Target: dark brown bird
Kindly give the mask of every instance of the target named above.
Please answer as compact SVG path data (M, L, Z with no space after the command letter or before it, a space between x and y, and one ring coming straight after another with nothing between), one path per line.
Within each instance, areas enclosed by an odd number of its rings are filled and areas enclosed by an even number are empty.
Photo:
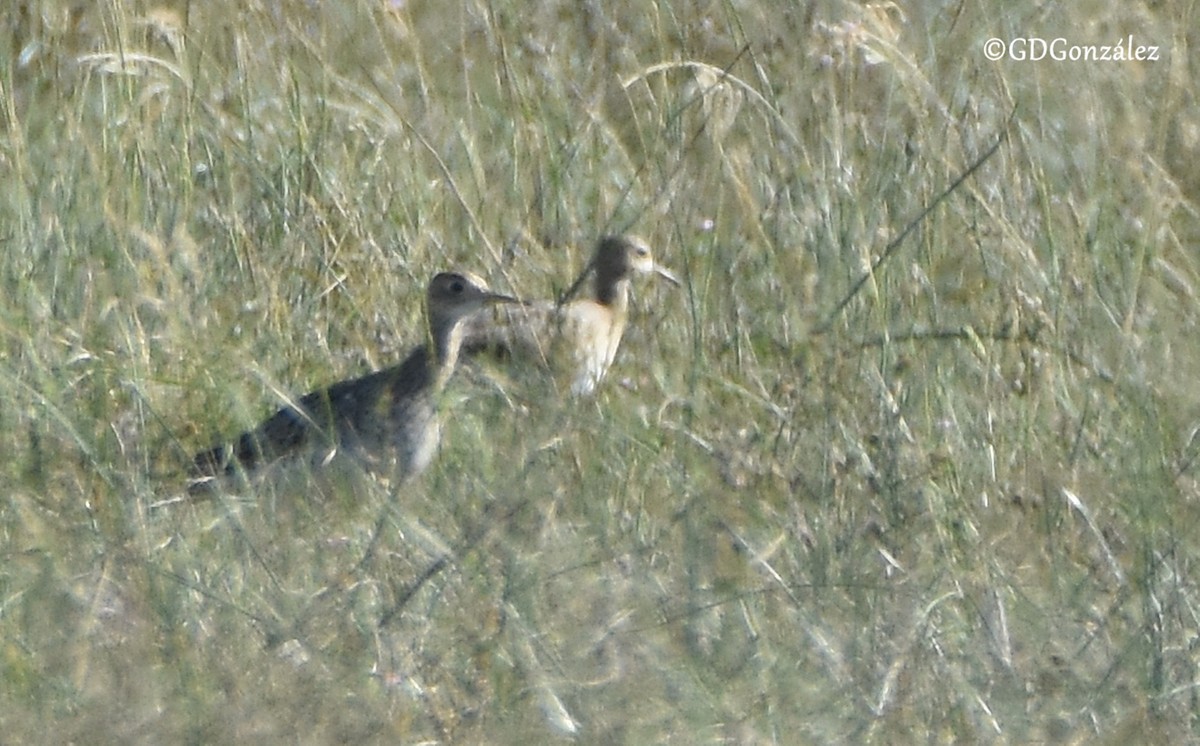
M192 490L202 490L219 478L241 471L249 473L289 456L307 456L314 467L326 466L338 454L354 458L368 469L402 481L426 469L440 441L439 396L455 369L463 338L463 321L485 306L501 303L516 303L516 299L491 293L482 279L468 273L440 273L431 280L427 293L428 342L414 349L399 365L307 394L291 406L284 407L230 445L220 445L194 456Z
M655 273L677 286L681 284L673 273L655 262L651 249L645 241L635 236L608 236L601 239L589 264L563 297L571 298L590 274L592 278L592 295L567 302L539 301L476 314L465 323L464 350L470 353L501 349L519 357L531 359L544 367L567 368L572 396L592 394L613 362L627 324L630 282L635 274Z

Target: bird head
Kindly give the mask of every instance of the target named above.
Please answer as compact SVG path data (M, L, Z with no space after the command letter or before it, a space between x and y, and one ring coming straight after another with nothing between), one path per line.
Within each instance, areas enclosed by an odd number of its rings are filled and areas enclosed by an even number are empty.
M436 275L428 285L427 306L431 329L436 337L441 330L450 329L459 322L485 306L503 303L520 303L517 299L491 292L481 278L469 272L444 272Z
M677 286L681 284L678 278L669 270L656 262L649 244L643 239L635 235L616 235L604 237L600 240L591 263L596 274L598 286L626 279L635 274L656 274Z

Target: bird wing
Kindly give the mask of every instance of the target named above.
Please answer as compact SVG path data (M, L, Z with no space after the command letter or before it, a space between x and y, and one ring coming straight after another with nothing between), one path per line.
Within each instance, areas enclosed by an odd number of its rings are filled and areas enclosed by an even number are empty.
M535 360L539 365L548 366L552 358L552 350L556 342L560 318L559 308L552 301L541 301L515 305L504 305L483 309L464 321L462 351L469 356L482 353L506 357L510 356Z
M422 346L417 348L399 365L308 393L292 405L281 408L253 429L243 433L231 444L222 444L195 455L192 471L199 477L214 477L233 473L239 468L249 471L281 458L318 446L333 448L348 441L369 441L373 445L386 437L383 426L387 422L403 418L406 405L423 386L428 376L428 351Z
M240 434L232 444L220 444L195 456L192 469L195 475L201 477L213 477L234 473L238 468L252 470L285 454L299 450L309 441L313 433L321 429L315 418L329 408L320 405L325 391L310 393L299 400L295 407L289 406L282 408L266 419L258 427Z
M468 354L487 354L531 360L541 367L556 370L571 380L571 394L586 395L592 393L611 365L624 327L624 316L593 301L580 299L562 306L547 301L488 309L471 317L465 324L463 350Z

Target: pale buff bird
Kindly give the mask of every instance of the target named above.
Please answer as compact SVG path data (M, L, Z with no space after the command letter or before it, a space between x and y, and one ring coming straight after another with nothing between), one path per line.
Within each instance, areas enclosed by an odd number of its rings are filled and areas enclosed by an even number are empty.
M620 235L601 238L590 263L563 297L573 296L590 274L592 278L591 295L560 304L553 301L532 302L478 313L465 323L464 350L469 353L500 350L521 358L531 359L544 367L565 368L569 371L571 394L577 396L592 394L611 366L627 325L630 282L635 274L657 274L678 287L680 282L673 273L656 263L649 245L639 237Z
M219 445L194 456L192 490L204 489L220 477L243 471L249 473L289 456L307 457L314 467L323 467L336 456L348 456L359 461L370 471L385 471L390 478L402 480L422 472L432 460L440 439L439 396L456 367L463 338L463 321L487 305L518 302L513 298L489 292L484 281L468 273L440 273L429 283L426 300L428 343L415 348L399 365L307 394L291 406L284 407L230 445Z

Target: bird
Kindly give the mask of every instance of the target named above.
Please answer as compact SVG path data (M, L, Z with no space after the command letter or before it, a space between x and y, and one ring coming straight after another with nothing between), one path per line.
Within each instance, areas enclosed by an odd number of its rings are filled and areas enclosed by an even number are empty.
M571 395L576 397L592 395L613 363L628 320L629 290L634 274L656 274L676 286L682 285L672 272L655 261L652 250L645 240L635 235L608 235L600 239L587 266L562 298L572 298L590 274L592 281L591 295L567 301L535 301L476 313L465 323L464 350L469 355L491 352L530 358L543 367L565 367L569 369Z
M349 456L370 471L403 481L422 472L431 462L440 440L439 396L457 366L463 338L463 321L482 308L493 305L520 303L515 298L490 292L482 279L468 272L441 272L431 279L426 293L427 341L413 349L401 364L308 393L264 420L259 426L240 435L231 443L219 444L194 456L191 469L190 491L194 493L211 488L216 481L241 472L249 474L288 457L306 455L315 469L325 466L339 454Z

